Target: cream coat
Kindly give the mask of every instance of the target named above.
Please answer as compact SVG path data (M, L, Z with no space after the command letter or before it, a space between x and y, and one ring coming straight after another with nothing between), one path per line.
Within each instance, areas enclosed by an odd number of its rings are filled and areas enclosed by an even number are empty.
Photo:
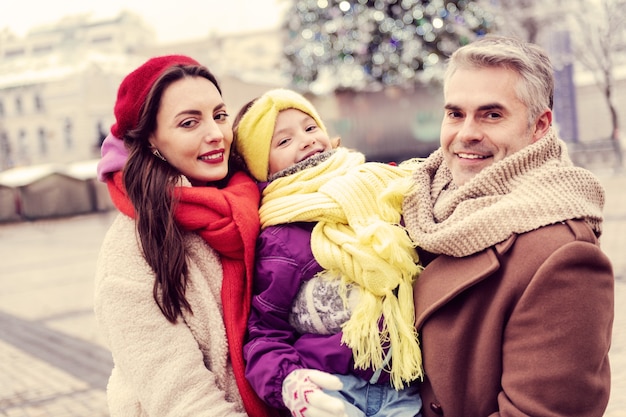
M154 274L143 258L136 236L134 221L121 213L112 225L103 242L97 266L95 293L95 312L99 329L112 353L114 364L107 391L111 417L186 417L245 416L228 356L228 347L225 332L220 294L222 279L222 271L219 257L198 235L188 234L185 238L189 256L190 279L186 294L194 314L187 314L175 324L168 323L153 298Z

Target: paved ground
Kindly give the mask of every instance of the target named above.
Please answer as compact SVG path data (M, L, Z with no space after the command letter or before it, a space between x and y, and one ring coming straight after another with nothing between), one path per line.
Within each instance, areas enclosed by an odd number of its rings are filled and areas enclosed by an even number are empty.
M99 339L92 312L93 277L99 245L115 213L105 213L62 219L0 225L0 417L107 417L105 391L106 382L111 368L110 354ZM614 338L611 354L613 381L612 396L605 417L626 417L626 253L626 174L619 175L598 173L607 190L605 229L601 244L614 263L616 274L616 313L614 327Z

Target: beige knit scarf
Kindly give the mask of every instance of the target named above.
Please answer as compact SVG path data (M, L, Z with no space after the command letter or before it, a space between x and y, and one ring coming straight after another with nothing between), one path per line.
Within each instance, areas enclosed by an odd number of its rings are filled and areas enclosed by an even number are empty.
M260 211L262 227L292 222L317 222L311 234L311 248L316 259L325 270L324 277L343 280L342 291L346 302L346 286L354 284L361 288L359 302L354 308L351 317L342 327L342 341L352 349L356 368L383 368L384 350L389 346L393 358L388 369L392 383L397 389L422 376L421 355L414 323L414 310L412 284L420 271L416 251L405 229L400 226L401 207L414 166L395 166L379 163L365 163L363 154L339 148L326 160L317 165L272 181L264 191Z
M444 162L442 151L438 149L414 171L415 188L404 202L404 220L412 238L418 246L432 253L461 257L471 255L505 240L512 235L523 233L548 225L571 219L584 219L599 237L601 230L604 191L597 178L587 170L574 166L568 156L565 143L551 130L546 136L501 161L486 168L461 187L456 188L452 182L451 174Z

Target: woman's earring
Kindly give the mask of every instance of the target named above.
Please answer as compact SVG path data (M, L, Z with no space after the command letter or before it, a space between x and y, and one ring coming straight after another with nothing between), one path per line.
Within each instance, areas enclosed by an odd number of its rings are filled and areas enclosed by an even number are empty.
M152 150L153 155L157 157L163 161L167 161L166 160L163 156L159 151L158 149L154 148L153 147L153 152Z

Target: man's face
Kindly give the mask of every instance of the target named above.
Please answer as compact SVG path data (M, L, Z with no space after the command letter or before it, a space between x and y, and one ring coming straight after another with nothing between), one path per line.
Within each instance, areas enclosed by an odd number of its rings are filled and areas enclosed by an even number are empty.
M455 184L460 187L483 169L503 159L544 136L551 122L551 114L548 109L529 127L529 110L516 95L515 88L520 79L515 71L503 68L463 68L456 71L447 82L444 92L445 110L441 128L441 145L446 163L450 170Z

